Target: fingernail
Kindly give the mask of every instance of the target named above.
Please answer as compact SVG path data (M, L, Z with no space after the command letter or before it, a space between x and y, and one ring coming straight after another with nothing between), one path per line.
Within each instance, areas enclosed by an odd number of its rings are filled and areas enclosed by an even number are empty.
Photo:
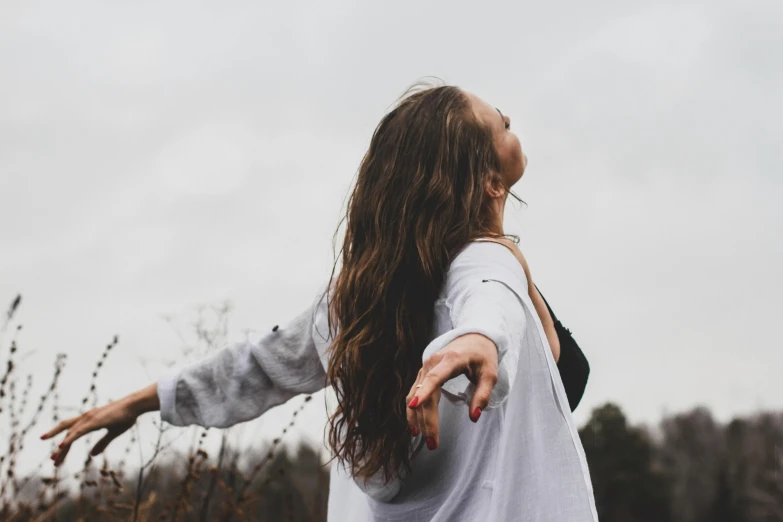
M43 440L46 438L46 434L44 434L40 436L40 439Z
M481 409L478 407L476 407L473 412L471 416L471 420L476 423L481 414Z
M65 442L60 443L58 446L59 448L63 448L65 444L64 443Z
M56 453L52 453L50 457L51 459L55 459L56 455Z
M418 397L414 397L414 399L412 399L408 405L408 407L413 408L417 406L418 404Z
M415 426L410 426L410 430L413 437L414 435L414 437L418 435L418 431Z
M427 437L425 441L427 446L429 450L433 450L436 448L436 444L434 438L430 436L428 437Z

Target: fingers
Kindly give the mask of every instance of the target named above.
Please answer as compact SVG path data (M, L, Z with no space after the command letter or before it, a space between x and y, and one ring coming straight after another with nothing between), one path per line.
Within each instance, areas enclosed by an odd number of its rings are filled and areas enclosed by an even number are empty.
M411 435L413 437L417 436L420 432L420 430L416 415L415 410L410 408L406 408L406 416L408 424L410 429Z
M441 394L438 388L429 398L416 408L422 435L429 450L433 450L437 448L439 444L439 416L438 407Z
M69 451L70 446L66 446L57 450L53 453L51 457L54 462L54 466L60 466L64 460Z
M73 442L87 433L96 429L92 424L93 415L89 411L80 416L64 421L50 432L46 434L45 439L60 432L67 427L68 429L66 436L58 446L58 448L51 456L55 466L59 466L64 460L68 453Z
M40 437L43 440L49 439L67 429L69 430L78 423L82 416L78 416L62 421L54 428ZM58 449L53 452L50 458L54 461L54 465L58 466L62 463L70 448L70 446L64 446L62 442Z
M64 430L70 428L75 422L79 420L79 416L62 421L56 427L41 436L41 440L45 440L50 438L58 434Z
M433 356L426 361L409 395L408 411L414 410L416 426L424 438L428 449L433 450L439 446L439 415L438 408L441 395L441 385L454 376L462 372L465 366L464 358L459 357L453 353L446 353L442 355ZM408 414L409 423L412 415Z
M417 434L422 434L422 437L426 440L427 435L424 432L424 425L425 427L423 409L421 406L417 406L413 411L415 416L416 416L418 429L417 430Z
M63 461L68 453L72 444L81 437L89 433L106 427L108 431L91 450L90 454L94 456L104 451L110 442L134 425L137 415L122 404L112 403L109 405L92 409L78 416L62 422L52 430L41 437L43 439L49 438L67 429L66 436L58 446L58 448L51 456L55 466L59 466Z
M113 441L120 433L109 430L107 434L98 441L95 445L90 452L90 455L95 456L103 452L112 440Z
M466 334L455 339L444 349L426 360L418 374L416 381L407 396L406 418L410 425L412 434L421 433L429 449L434 450L439 444L439 414L438 409L441 393L441 389L445 382L460 374L466 374L476 385L469 407L469 416L473 422L477 422L481 413L488 405L491 393L498 379L497 356L496 347L492 341L479 334Z
M422 386L415 393L414 400L417 404L427 402L435 391L440 389L445 382L466 370L468 361L467 357L465 357L455 352L447 352L433 355L427 362L433 361L429 364L433 364L419 384Z
M420 424L418 421L416 411L412 408L410 406L417 390L417 386L420 382L425 374L424 368L419 370L415 383L411 388L411 389L406 397L406 417L411 431L411 435L415 437L420 434Z
M92 430L87 421L83 421L76 423L68 432L65 438L58 446L62 448L70 445L79 438L88 432Z
M484 369L479 375L477 384L469 408L469 414L470 418L473 422L477 422L481 413L486 407L489 401L491 393L498 379L496 370Z
M69 452L71 446L71 442L66 444L64 440L63 442L58 445L58 449L54 451L51 456L55 466L60 466ZM79 437L77 437L72 440L74 440Z

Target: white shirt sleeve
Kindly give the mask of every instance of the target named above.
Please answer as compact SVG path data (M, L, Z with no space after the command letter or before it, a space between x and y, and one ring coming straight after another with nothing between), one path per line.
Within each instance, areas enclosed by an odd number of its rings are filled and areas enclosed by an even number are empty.
M226 427L258 417L269 409L301 393L313 393L325 387L326 375L312 337L314 307L308 307L287 324L250 341L234 344L202 360L178 369L158 380L161 419L177 426L196 424L206 427Z
M457 337L470 333L483 334L494 342L498 351L498 380L491 393L487 409L498 407L507 399L516 377L520 350L527 325L524 303L519 294L527 295L527 282L520 264L518 274L513 264L499 256L511 256L512 261L517 262L504 246L490 242L496 247L482 248L491 255L466 257L451 270L450 290L447 294L446 303L449 307L453 329L435 338L426 348L423 354L425 360L446 346ZM446 382L442 388L456 402L470 402L476 387L465 375L460 375Z

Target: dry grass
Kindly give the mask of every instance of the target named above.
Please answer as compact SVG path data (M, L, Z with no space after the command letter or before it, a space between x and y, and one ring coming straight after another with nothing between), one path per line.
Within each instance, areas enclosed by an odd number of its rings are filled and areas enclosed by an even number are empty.
M155 421L157 436L151 455L143 459L138 425L114 443L126 444L120 457L112 461L105 454L94 458L88 455L75 472L69 471L68 463L56 469L48 458L43 458L35 469L24 473L19 470L18 462L32 431L45 431L38 425L47 411L52 425L60 422L59 383L66 366L67 354L57 354L49 385L30 411L32 376L22 376L21 367L16 363L20 349L19 336L23 326L14 322L22 297L17 297L7 312L0 330L0 356L6 356L7 364L0 380L0 444L7 445L7 451L0 456L0 520L7 522L49 520L67 521L108 520L149 521L153 520L188 521L235 520L325 521L329 471L322 465L320 454L308 446L300 446L292 458L284 448L284 437L294 425L298 415L310 402L310 395L299 399L302 403L279 433L265 448L250 450L234 446L229 442L231 430L190 429L196 435L186 448L176 450L166 435L171 428ZM91 374L86 392L78 408L80 412L98 404L98 378L106 360L120 343L116 335L102 351ZM224 316L228 308L220 309L218 325L207 329L201 322L196 326L197 337L209 349L219 346L226 331ZM210 434L220 436L219 450L214 457L209 455L205 444ZM188 429L176 429L185 434ZM140 459L135 462L136 450Z

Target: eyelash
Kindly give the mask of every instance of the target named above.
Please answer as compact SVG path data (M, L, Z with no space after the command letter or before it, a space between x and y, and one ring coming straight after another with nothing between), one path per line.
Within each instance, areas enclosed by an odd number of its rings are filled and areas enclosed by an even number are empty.
M504 122L505 126L505 129L510 129L510 122L506 121Z

